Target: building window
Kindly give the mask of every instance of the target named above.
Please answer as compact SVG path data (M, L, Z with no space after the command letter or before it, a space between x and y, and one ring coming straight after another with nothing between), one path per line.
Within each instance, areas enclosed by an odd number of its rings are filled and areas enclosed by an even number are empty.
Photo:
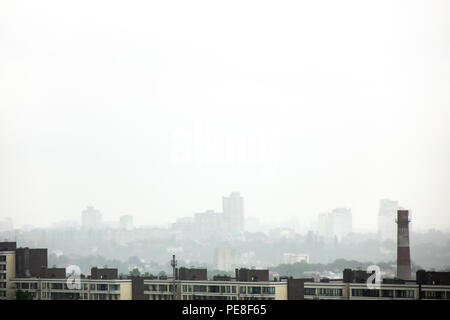
M441 291L425 291L424 298L427 299L445 299L445 292Z
M382 297L393 298L394 296L394 291L392 290L382 290Z
M361 289L352 289L352 296L361 297L379 297L379 290Z
M159 285L159 291L168 291L168 286L166 285Z
M246 294L246 287L242 286L240 288L240 293L242 294Z
M319 288L318 291L319 296L342 296L342 289L330 288Z
M220 291L220 287L218 286L209 286L209 292L212 293L219 293Z
M305 288L305 295L315 296L316 294L316 289L314 288Z
M194 292L207 292L207 287L204 285L194 285L193 288Z
M275 294L275 287L262 287L262 293L265 294Z
M414 290L396 290L396 297L399 298L410 298L408 299L414 298Z
M99 291L107 291L108 289L108 285L106 284L100 284L97 286Z
M120 285L116 284L112 284L111 286L111 290L118 291L116 290L120 290Z
M248 287L248 293L251 294L261 294L261 287Z

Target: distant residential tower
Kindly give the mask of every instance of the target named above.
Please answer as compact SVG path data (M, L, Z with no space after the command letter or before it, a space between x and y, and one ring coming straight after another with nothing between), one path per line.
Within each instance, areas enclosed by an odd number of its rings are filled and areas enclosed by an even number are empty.
M399 210L398 202L388 199L381 199L380 202L378 217L378 233L382 241L383 240L387 240L389 239L394 240L396 236L396 228L395 221L398 208Z
M244 232L244 200L241 196L239 192L232 192L229 197L223 197L223 211L225 218L228 223L231 232Z
M102 216L99 210L95 209L93 206L89 206L84 210L82 212L82 228L86 230L98 229L102 227Z

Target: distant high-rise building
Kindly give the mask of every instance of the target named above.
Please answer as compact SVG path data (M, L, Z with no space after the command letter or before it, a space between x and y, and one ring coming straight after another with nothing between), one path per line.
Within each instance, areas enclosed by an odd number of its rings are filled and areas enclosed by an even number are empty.
M220 247L222 248L217 248L215 249L214 262L215 266L218 270L225 271L232 271L235 263L235 252L233 248L229 247Z
M352 232L352 214L350 209L348 208L337 208L332 211L332 215L334 230L334 236L338 238L338 240L340 240L347 235Z
M318 231L319 235L325 238L332 239L336 238L340 240L347 235L352 232L352 214L350 208L336 208L330 213L323 213L319 214L318 221Z
M309 255L305 254L291 253L283 253L282 255L281 253L280 263L283 264L291 264L305 262L305 263L309 263Z
M133 221L133 216L127 215L125 215L120 217L120 228L123 229L127 230L131 230L134 228Z
M202 213L196 213L194 216L194 231L197 237L204 238L208 238L218 236L222 236L224 231L223 228L224 223L223 214L216 212L212 210L208 210Z
M398 202L388 199L381 199L380 204L378 218L378 233L381 239L384 240L390 239L393 240L396 238L396 226L395 221L398 208L399 210Z
M334 237L334 233L333 229L334 229L332 217L331 217L330 213L320 213L318 219L318 231L319 235L326 238L330 237Z
M99 210L95 209L93 206L89 206L84 210L82 212L82 228L87 230L94 229L98 229L102 227L102 216Z
M244 230L244 206L243 199L238 192L234 192L228 197L223 197L223 212L218 212L211 210L194 214L194 217L187 217L176 220L178 221L172 224L172 230L176 232L178 236L200 239L211 238L209 237L224 239L233 239L242 238Z
M241 196L239 192L232 192L229 197L223 197L223 213L226 220L229 228L232 233L237 232L244 232L244 200Z

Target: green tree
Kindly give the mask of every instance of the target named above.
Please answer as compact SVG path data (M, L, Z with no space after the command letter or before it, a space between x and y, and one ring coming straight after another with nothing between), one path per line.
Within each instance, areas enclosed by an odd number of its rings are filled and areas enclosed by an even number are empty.
M136 277L140 276L140 272L138 268L134 268L131 272L130 270L130 276Z

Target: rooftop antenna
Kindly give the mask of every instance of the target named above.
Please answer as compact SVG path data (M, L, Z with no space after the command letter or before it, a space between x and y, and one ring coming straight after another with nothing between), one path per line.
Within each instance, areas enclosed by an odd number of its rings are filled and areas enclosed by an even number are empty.
M174 254L170 263L173 269L173 276L172 293L173 297L172 300L175 300L176 296L176 290L175 286L176 280L176 273L177 259L176 261L175 256Z

